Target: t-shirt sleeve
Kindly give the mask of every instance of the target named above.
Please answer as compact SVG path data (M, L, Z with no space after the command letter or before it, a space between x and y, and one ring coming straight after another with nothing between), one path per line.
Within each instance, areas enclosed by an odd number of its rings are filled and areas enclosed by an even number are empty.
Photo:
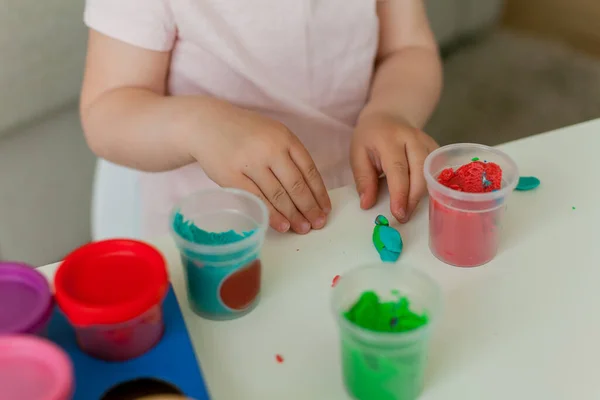
M167 0L86 0L84 15L84 22L88 27L105 35L132 45L155 51L168 51L172 49L176 34L176 28L171 10Z

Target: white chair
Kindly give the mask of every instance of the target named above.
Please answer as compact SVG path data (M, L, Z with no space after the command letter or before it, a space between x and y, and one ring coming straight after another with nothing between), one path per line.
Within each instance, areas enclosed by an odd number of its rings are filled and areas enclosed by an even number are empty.
M137 171L111 163L103 159L99 159L96 166L92 198L91 227L93 240L100 240L112 238L126 238L141 239L141 202Z

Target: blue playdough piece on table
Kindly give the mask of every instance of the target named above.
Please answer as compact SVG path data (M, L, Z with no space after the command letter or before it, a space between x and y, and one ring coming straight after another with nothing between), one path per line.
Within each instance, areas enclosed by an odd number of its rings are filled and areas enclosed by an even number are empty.
M395 262L399 257L403 248L403 242L400 233L395 229L389 226L388 219L379 214L375 221L376 226L374 228L372 239L382 261L387 262Z
M199 364L196 358L182 314L175 295L171 286L163 305L165 324L165 332L162 339L155 348L140 357L123 362L109 362L96 359L89 356L80 351L76 343L74 331L61 312L55 309L49 328L49 338L63 348L69 355L74 365L75 375L75 392L73 400L97 400L107 391L118 384L138 378L153 378L165 381L175 386L186 395L197 400L206 400L210 399Z
M528 177L520 177L517 185L515 189L515 190L520 191L525 191L532 190L536 188L540 185L540 180L535 177L532 176Z

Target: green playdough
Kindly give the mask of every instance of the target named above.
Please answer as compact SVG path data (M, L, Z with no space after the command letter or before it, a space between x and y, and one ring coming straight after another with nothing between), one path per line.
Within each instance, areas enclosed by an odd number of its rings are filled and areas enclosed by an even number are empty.
M254 230L239 233L233 230L222 232L208 232L197 227L192 221L188 220L186 221L181 213L177 212L173 221L173 227L176 233L186 240L197 244L206 245L221 245L233 243L240 241L250 236L256 232Z
M359 400L414 400L419 396L422 386L427 344L425 335L418 335L413 338L390 343L381 342L365 343L347 334L342 334L342 361L346 386L353 397ZM401 297L398 291L391 292L397 297L396 301L381 302L376 293L371 290L362 294L357 302L347 311L342 314L349 321L365 329L375 332L400 335L424 326L429 322L426 314L420 315L411 310L409 300L405 297Z
M377 294L372 291L366 291L361 295L359 299L344 315L351 322L365 329L377 332L406 332L420 327L426 324L428 320L426 315L419 315L410 310L409 305L409 300L405 297L400 297L395 290L393 294L399 297L397 301L381 302Z

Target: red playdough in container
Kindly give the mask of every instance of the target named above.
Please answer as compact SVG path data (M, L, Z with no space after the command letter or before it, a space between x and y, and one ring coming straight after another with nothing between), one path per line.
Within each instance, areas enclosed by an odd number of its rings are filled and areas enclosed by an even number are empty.
M432 252L437 258L448 264L463 267L472 267L484 264L492 260L497 254L503 217L506 206L506 201L518 182L518 171L516 163L506 154L494 148L476 144L454 144L437 149L427 157L424 168L429 192L429 245Z
M160 341L164 331L162 304L168 289L168 278L165 261L160 252L150 245L135 240L115 239L97 242L86 245L74 251L61 263L54 280L56 302L74 328L79 347L88 354L94 357L110 361L122 361L139 356L151 349Z

